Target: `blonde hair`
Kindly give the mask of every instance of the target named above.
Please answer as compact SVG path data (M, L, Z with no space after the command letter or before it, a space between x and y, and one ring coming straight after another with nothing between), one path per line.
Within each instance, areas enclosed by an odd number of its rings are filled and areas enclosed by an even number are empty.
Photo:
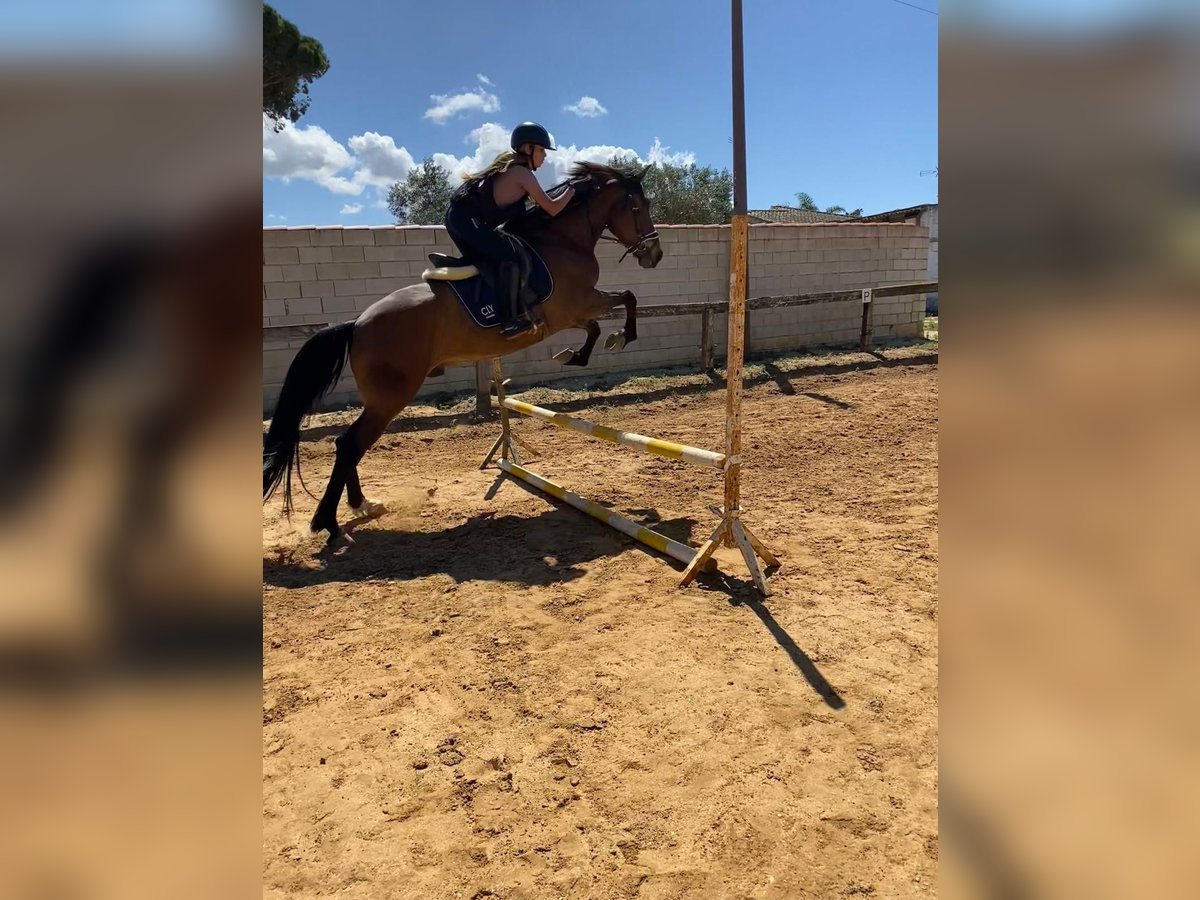
M503 173L515 165L521 165L528 166L530 159L528 155L518 151L506 150L498 155L486 168L477 172L464 174L462 177L464 181L471 181L495 174Z

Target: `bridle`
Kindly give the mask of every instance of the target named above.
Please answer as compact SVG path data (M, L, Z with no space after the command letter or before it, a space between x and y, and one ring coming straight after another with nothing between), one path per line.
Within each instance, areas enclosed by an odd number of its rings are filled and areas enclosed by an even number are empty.
M619 258L618 263L631 253L640 260L643 255L649 251L649 243L659 239L659 235L656 229L652 230L644 235L639 235L637 240L631 244L627 244L615 235L600 234L598 239L619 243L625 248L625 253ZM636 225L641 208L638 204L639 195L627 189L626 194L626 200L630 203L635 224ZM591 210L589 205L588 214L589 228L591 225ZM601 230L602 231L609 226L605 225Z

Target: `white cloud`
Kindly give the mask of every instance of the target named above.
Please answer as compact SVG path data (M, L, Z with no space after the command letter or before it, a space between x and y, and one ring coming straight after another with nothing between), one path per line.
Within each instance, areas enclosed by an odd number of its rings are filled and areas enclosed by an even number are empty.
M467 143L475 145L474 151L468 155L460 157L447 153L433 153L433 160L449 173L453 184L457 185L463 174L479 170L491 163L498 154L509 149L510 129L497 123L486 123L468 133ZM643 156L632 149L615 145L565 146L559 145L558 150L547 155L546 161L537 174L539 182L546 187L565 180L568 171L575 162L586 161L605 164L616 155L643 161ZM650 154L663 153L657 141ZM673 158L692 158L692 154L676 154Z
M467 144L475 143L475 151L467 156L459 157L446 153L434 153L432 157L435 163L449 173L452 184L457 185L464 174L482 169L492 162L499 153L509 150L510 129L495 123L486 123L471 131L466 139Z
M500 102L497 96L482 89L451 95L430 95L434 105L425 111L424 117L439 124L443 124L459 115L473 111L491 113L500 110Z
M386 188L397 181L403 181L415 164L411 154L405 147L397 147L392 137L374 132L368 132L351 137L348 143L355 156L358 167L352 180L357 184Z
M319 126L309 125L297 127L289 122L279 133L275 131L269 119L263 115L263 173L265 177L275 177L287 182L294 178L312 181L335 193L350 194L360 193L362 188L336 173L350 167L354 161L346 148Z
M607 114L607 110L596 98L584 95L576 103L562 107L566 111L571 112L580 117L592 118Z
M583 161L606 164L614 157L642 160L637 152L629 148L613 145L593 145L582 147L558 145L558 152L548 154L547 162L538 173L538 180L544 185L550 185L565 180L569 169L574 163Z
M267 214L266 218L270 220L281 221L287 221L287 217L275 214Z
M268 120L264 119L263 144L263 175L268 178L309 180L336 194L360 197L363 202L346 203L342 208L342 215L358 214L367 205L386 210L386 189L394 182L403 180L416 164L411 153L388 136L372 131L350 137L345 147L317 125L298 128L290 123L276 133ZM580 160L605 164L616 155L642 163L663 162L681 166L695 163L695 154L686 151L673 153L657 137L645 155L630 148L615 145L561 146L549 155L536 177L545 188L565 179L571 166ZM497 155L509 149L510 128L491 121L471 130L465 139L470 151L462 156L441 152L432 153L433 161L449 174L452 184L457 185L464 174L485 168ZM285 222L285 217L270 215L266 218Z
M348 140L349 150L316 124L297 127L289 122L278 133L264 116L263 135L263 177L278 178L286 183L294 179L309 180L336 194L360 196L366 187L383 190L406 177L415 164L411 154L405 147L398 147L392 137L371 132L353 136Z
M494 86L494 83L485 75L477 73L477 79L483 84L490 86Z
M669 148L661 144L660 139L656 136L646 161L650 163L667 163L677 166L687 166L695 164L695 154L690 152L668 153Z

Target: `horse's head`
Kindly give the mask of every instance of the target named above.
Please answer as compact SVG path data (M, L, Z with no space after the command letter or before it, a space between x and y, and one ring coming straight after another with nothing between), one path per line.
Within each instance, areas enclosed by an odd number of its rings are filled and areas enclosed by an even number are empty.
M644 194L642 180L649 166L637 172L623 171L587 164L576 166L576 174L587 174L587 190L595 192L595 203L603 202L608 211L604 225L626 249L627 253L632 253L643 268L654 268L661 260L663 255L658 234L650 214L651 201Z

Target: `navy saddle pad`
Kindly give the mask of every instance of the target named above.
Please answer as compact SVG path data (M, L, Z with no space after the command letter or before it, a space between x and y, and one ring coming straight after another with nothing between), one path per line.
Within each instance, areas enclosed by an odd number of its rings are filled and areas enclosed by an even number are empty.
M484 328L491 328L500 325L497 299L494 290L478 275L468 279L445 282L455 293L477 325ZM522 240L522 245L529 256L531 264L528 286L536 296L535 306L541 305L552 295L554 286L553 278L543 259L529 244Z

